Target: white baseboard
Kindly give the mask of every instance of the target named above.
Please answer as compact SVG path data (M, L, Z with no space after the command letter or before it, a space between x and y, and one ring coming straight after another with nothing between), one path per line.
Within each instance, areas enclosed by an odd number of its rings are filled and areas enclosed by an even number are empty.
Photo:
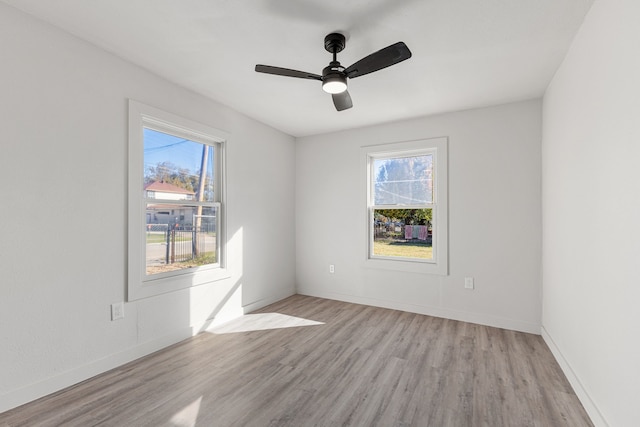
M157 339L137 345L136 346L75 368L40 381L8 392L0 396L0 413L4 412L86 380L137 359L189 338L217 323L214 318L202 325L185 328ZM247 313L271 304L295 294L295 290L291 289L243 306L243 312ZM218 319L218 323L231 319L222 320Z
M120 352L116 353L37 382L14 390L0 396L0 413L4 412L86 380L95 376L162 349L192 336L194 332L194 328L185 328L155 340L143 343Z
M578 398L582 404L594 425L597 427L608 427L609 425L606 421L577 376L546 329L542 325L541 334L543 339L549 348L567 378Z
M432 307L394 301L383 300L367 297L358 296L329 292L323 292L317 293L304 290L298 290L299 294L354 303L398 310L414 313L478 324L505 329L535 334L540 336L540 324L535 323L503 318L496 316L460 311L444 308Z
M206 327L189 327L152 341L147 342L62 373L46 379L9 392L0 397L0 413L32 401L63 389L142 357L193 336ZM306 292L298 292L305 295L410 312L463 321L507 329L531 333L540 334L540 325L526 322L452 310L424 306L335 293L327 293L317 294ZM296 294L295 290L291 289L243 306L244 313L248 313ZM606 426L604 422L596 425Z
M279 292L267 298L261 299L252 303L243 306L243 310L245 314L249 313L289 297L296 294L295 289L291 289Z

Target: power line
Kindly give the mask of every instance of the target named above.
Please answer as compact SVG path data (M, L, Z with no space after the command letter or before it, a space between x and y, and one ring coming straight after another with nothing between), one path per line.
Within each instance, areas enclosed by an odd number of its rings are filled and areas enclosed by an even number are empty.
M182 139L184 140L179 141L169 144L161 146L155 147L145 148L143 152L147 152L156 151L168 148L178 145L188 142L192 142L191 141L187 139Z

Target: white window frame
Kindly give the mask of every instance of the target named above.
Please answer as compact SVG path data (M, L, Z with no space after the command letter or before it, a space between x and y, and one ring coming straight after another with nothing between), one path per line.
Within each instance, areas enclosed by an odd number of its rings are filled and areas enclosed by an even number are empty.
M128 213L128 285L127 300L132 301L196 286L230 277L227 266L226 251L226 217L225 213L226 183L225 147L228 133L184 118L133 100L129 100L129 162L128 195L129 204ZM214 179L217 197L214 202L180 201L160 200L164 203L182 205L186 202L190 205L214 205L217 209L219 218L219 226L217 235L219 252L216 264L151 275L146 275L146 240L145 236L146 226L146 204L149 199L145 198L144 184L144 127L215 147L215 156Z
M364 173L362 175L366 177L366 213L365 266L369 268L377 268L429 274L448 275L448 174L447 170L448 160L447 155L448 141L446 137L419 140L386 144L365 146L361 147ZM406 209L414 209L428 208L432 209L433 251L433 259L423 259L377 256L373 256L373 242L374 236L373 221L374 209L391 209L396 207ZM420 155L433 155L433 203L421 205L390 205L378 206L374 205L372 200L373 188L373 163L375 159L384 158L419 156Z

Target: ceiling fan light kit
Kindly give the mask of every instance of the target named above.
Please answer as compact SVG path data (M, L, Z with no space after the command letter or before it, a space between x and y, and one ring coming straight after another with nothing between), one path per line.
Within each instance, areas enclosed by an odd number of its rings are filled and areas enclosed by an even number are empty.
M322 87L324 91L330 94L337 94L345 91L347 88L346 78L344 76L337 74L324 76L323 80Z
M322 75L283 68L257 64L255 68L255 72L322 81L323 90L331 95L336 109L340 112L353 106L350 95L347 90L347 78L353 78L368 74L396 64L410 58L412 53L403 42L398 42L367 56L345 69L337 60L337 54L345 48L346 43L345 36L339 33L331 33L326 36L324 42L325 49L333 55L333 59L328 66L323 69Z

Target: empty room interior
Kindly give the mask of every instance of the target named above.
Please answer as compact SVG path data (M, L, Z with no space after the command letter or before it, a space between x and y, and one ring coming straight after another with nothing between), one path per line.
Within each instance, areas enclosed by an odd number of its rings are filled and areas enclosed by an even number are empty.
M640 2L636 0L465 0L279 1L162 1L0 0L0 86L2 234L0 238L0 425L263 426L638 426L640 400L640 294L638 260L640 256Z

